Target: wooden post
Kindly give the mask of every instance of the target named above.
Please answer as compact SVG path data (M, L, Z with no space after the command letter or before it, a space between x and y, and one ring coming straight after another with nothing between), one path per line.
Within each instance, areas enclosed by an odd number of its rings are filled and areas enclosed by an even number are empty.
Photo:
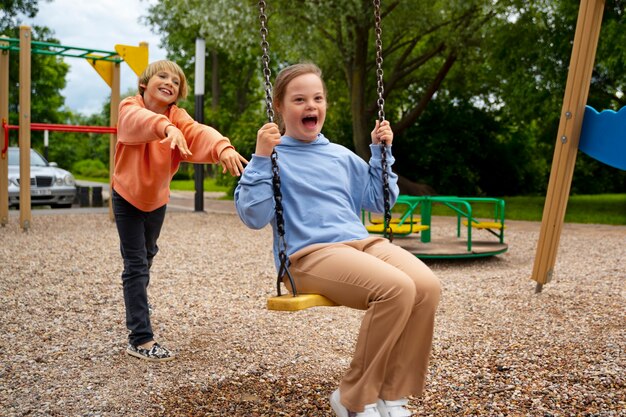
M4 129L0 129L0 209L0 225L5 226L8 222L8 152L1 153L4 148L5 140L8 144L8 137L5 138ZM8 49L4 49L0 51L0 123L3 122L9 123L8 107L9 99L9 60L10 54ZM0 44L8 46L8 42L1 42L2 37L0 37Z
M114 63L111 68L112 73L110 115L110 127L117 127L119 106L121 100L120 95L120 63ZM114 159L117 136L115 133L110 135L109 167L110 179L109 184L110 196L108 204L109 210L109 216L112 221L114 217L112 205L112 194L113 190L112 186L112 182L114 167Z
M536 292L540 292L543 285L551 280L553 273L575 164L583 118L587 99L601 25L605 0L582 0L580 6L565 92L548 187L536 255L531 278L537 282Z
M31 30L28 26L20 26L19 79L19 136L20 158L20 225L25 232L30 228L32 220L31 205L30 168L31 126Z

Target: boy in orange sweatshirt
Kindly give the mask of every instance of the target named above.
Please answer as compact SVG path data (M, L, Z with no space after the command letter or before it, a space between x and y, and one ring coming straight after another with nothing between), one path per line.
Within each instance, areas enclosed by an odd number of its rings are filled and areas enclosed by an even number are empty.
M155 342L150 320L147 292L152 261L158 250L157 242L163 222L169 197L171 179L177 171L181 161L196 163L218 163L233 176L240 176L247 161L237 152L228 139L211 127L196 122L184 109L177 107L177 101L186 97L188 88L185 75L180 67L172 61L162 60L151 63L139 78L138 85L139 94L125 99L120 103L118 125L118 141L116 147L114 172L112 182L113 209L120 240L121 253L124 261L122 277L127 327L130 331L127 351L129 355L152 361L165 361L174 359L174 353Z

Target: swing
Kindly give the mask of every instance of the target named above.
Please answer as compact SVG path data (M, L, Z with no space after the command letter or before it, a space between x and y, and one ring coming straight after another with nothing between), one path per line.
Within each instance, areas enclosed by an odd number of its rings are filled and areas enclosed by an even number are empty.
M277 296L271 297L267 300L267 309L277 311L297 311L316 306L338 306L335 302L320 294L298 294L295 283L287 265L286 245L281 191L279 169L277 162L278 156L275 149L271 153L272 181L275 205L275 218L278 237L278 257L280 262L276 285L277 291ZM274 114L272 100L272 84L270 80L271 71L269 67L269 43L267 39L267 17L265 13L266 1L258 1L259 11L263 72L265 88L266 112L269 123L274 122ZM378 117L381 122L385 120L384 112L382 56L382 47L380 21L380 0L374 0L376 47L376 61L377 69ZM393 238L393 232L390 226L391 216L387 164L384 141L381 143L384 209L383 228L385 236L389 236L390 242ZM281 283L286 274L292 290L292 294L281 294Z

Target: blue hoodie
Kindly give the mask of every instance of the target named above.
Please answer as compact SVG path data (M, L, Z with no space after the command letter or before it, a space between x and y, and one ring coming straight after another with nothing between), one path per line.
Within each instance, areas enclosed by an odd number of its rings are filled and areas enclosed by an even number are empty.
M307 246L318 243L332 243L363 239L370 236L361 221L361 209L382 213L384 209L382 177L381 150L379 145L370 145L372 156L368 165L362 158L343 146L331 143L321 132L313 142L303 142L288 136L281 136L281 142L276 148L281 185L286 251L288 256ZM251 229L260 229L271 223L274 235L274 256L277 269L279 268L278 251L278 237L275 220L275 203L273 195L271 158L253 154L235 190L235 205L241 220ZM397 177L391 170L394 159L391 153L391 147L386 147L389 174L390 206L394 204L398 196Z

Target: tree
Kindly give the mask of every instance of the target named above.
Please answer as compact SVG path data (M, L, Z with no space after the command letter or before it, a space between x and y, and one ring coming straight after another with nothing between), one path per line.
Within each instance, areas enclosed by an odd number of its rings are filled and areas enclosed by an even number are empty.
M493 106L501 108L502 117L518 130L527 132L534 140L532 147L535 159L545 161L538 186L532 193L545 193L560 116L580 1L572 0L557 1L530 2L517 10L509 19L508 30L493 31L493 36L486 39L483 55L496 82L490 85ZM623 29L626 24L625 4L623 0L607 1L599 41L589 95L588 103L598 109L610 109L617 110L625 104L623 94L626 88L626 33ZM578 157L572 187L573 193L622 192L626 187L626 174L592 160L581 153ZM595 181L587 181L594 176Z
M473 0L463 1L390 0L382 2L383 54L385 112L396 133L394 148L398 160L394 169L413 180L424 179L443 192L474 193L542 193L545 189L563 95L579 3L575 0ZM369 133L377 113L372 1L368 0L273 0L267 2L271 66L273 74L286 64L304 60L315 61L323 69L329 92L329 113L325 130L333 140L351 147L364 158L368 157ZM236 91L244 106L243 123L235 116L227 126L252 142L259 122L263 120L259 28L257 2L160 0L150 11L149 22L161 29L171 54L191 69L194 38L203 35L220 61L220 108L228 112L235 108L234 96L224 97L226 91ZM626 55L624 48L624 0L608 1L590 99L604 108L613 108L623 102ZM426 163L420 149L427 149L439 163ZM453 151L466 153L461 159Z
M495 8L503 9L508 2L495 2L475 0L466 2L409 0L384 2L382 13L384 72L384 94L395 133L400 136L419 119L432 99L441 88L453 67L467 55L471 55L482 34L479 29L496 14ZM330 77L335 77L337 66L344 79L350 108L353 147L365 159L369 153L369 132L377 113L377 84L375 78L374 22L372 1L366 0L337 0L333 1L273 2L279 30L284 41L277 42L285 59L297 60L308 57L329 70Z
M373 6L370 0L300 1L277 0L269 2L268 11L273 62L277 62L274 71L283 63L311 59L328 69L327 75L338 87L337 75L343 76L343 85L347 87L351 114L353 146L361 156L367 156L369 131L376 112L375 54L373 50ZM419 0L389 1L382 11L384 44L389 46L384 51L386 64L385 98L396 96L405 103L408 97L410 105L395 105L394 110L402 117L393 125L399 135L417 120L439 88L460 54L464 45L475 41L471 35L493 14L491 2L448 2L453 5L441 13L442 3ZM149 10L148 21L168 33L165 38L170 40L192 27L198 36L208 37L208 41L217 49L239 55L259 56L258 13L253 6L254 2L247 3L224 0L214 2L190 1L182 3L171 0L163 0ZM413 18L415 9L422 11L417 19ZM332 99L341 101L337 92ZM338 62L340 71L336 70Z
M32 122L62 123L69 117L70 112L64 108L65 99L61 93L66 84L66 76L70 67L59 57L51 55L32 54L31 63L31 118ZM18 124L19 98L19 52L11 52L9 63L9 123ZM58 43L49 29L44 27L35 26L31 28L33 40L54 43ZM4 33L9 37L15 39L19 38L19 28L11 28ZM13 143L18 139L10 138ZM37 135L33 135L36 143Z
M257 70L256 55L243 53L252 46L248 36L241 36L241 30L249 19L245 18L248 11L245 3L226 0L208 2L197 0L190 0L184 3L174 0L163 0L149 7L145 21L156 28L163 34L162 42L168 51L168 57L181 65L193 88L195 73L195 38L204 38L210 56L205 85L210 86L212 116L219 116L226 110L238 115L246 111L251 104L251 97L258 98L258 79L254 76Z
M58 56L33 53L31 57L31 109L30 114L32 122L55 123L67 123L75 117L64 106L65 100L61 93L66 84L66 77L70 67ZM3 2L2 13L2 19L0 24L1 34L14 39L19 39L20 13L32 18L38 11L38 1L19 0L21 1L8 0ZM18 124L19 98L19 53L11 51L9 62L9 124ZM75 160L73 147L65 147L60 147L58 152L51 148L51 155L61 166L70 167ZM59 43L49 28L34 25L31 29L33 40L54 43ZM32 147L43 151L43 132L31 132ZM11 145L17 145L18 137L14 131L9 136ZM51 133L51 140L55 141L55 134Z
M30 18L34 17L38 11L38 0L3 0L0 9L0 33L5 33L9 28L18 27L19 25L18 15L21 13Z
M222 0L209 2L196 0L191 0L185 3L174 0L162 0L150 7L144 21L156 28L162 35L162 45L168 50L168 58L174 60L183 68L192 89L195 81L195 38L200 37L205 39L208 56L204 84L211 87L207 93L210 99L206 100L203 111L205 122L227 135L242 154L249 155L254 151L254 139L249 132L256 132L259 124L262 120L259 103L262 97L262 90L260 84L257 47L252 51L254 43L248 34L241 31L251 29L255 16L249 13L249 8L246 3ZM178 104L194 114L193 102L187 100ZM225 177L218 173L213 173L220 180L231 182L234 188L236 181L229 176ZM189 168L182 165L181 169L183 173Z
M65 78L69 68L59 57L33 54L31 62L31 93L36 99L31 101L31 121L58 123L69 114L65 111L60 111L64 104L64 98L60 93L66 84ZM15 39L19 38L20 13L31 19L38 13L39 0L4 0L0 9L0 34ZM19 54L11 51L9 75L9 105L10 121L16 124L19 101ZM32 29L32 39L45 42L58 43L51 30L45 27L35 26Z

